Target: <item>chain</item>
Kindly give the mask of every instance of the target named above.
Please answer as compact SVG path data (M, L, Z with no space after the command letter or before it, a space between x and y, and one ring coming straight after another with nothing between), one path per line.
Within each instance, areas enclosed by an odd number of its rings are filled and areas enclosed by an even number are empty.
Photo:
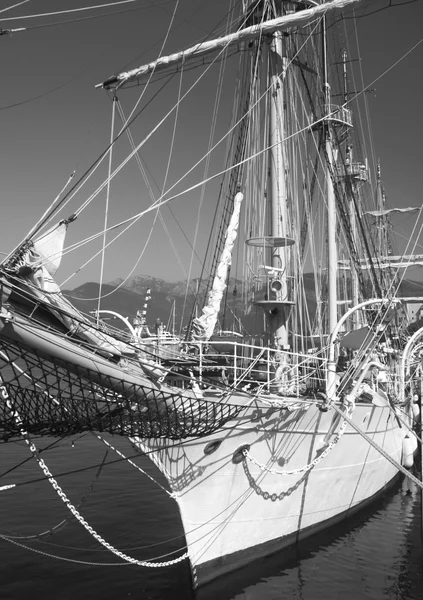
M157 485L167 494L172 498L175 499L177 498L177 494L170 492L145 471L130 459L126 457L123 453L113 446L106 440L102 437L97 434L94 434L97 438L110 448L132 466L137 469L137 470L148 478Z
M44 473L59 496L74 516L83 526L101 545L120 558L125 561L138 566L149 567L166 567L180 562L188 556L188 552L180 557L169 561L159 562L140 561L129 556L115 548L109 543L97 532L93 529L71 503L63 491L53 477L42 459L39 459L39 463ZM34 453L34 450L30 450Z
M13 409L6 386L0 381L0 393L11 413L20 431L20 433L28 446L33 456L42 470L44 474L58 495L70 511L83 527L105 548L126 562L139 566L156 568L170 566L178 563L188 557L188 552L175 559L167 561L159 562L141 561L127 555L117 549L109 543L97 532L91 527L67 497L53 476L45 462L40 456L38 450L23 426L23 422L18 412Z
M261 470L275 475L297 475L308 471L315 467L318 463L326 457L338 442L344 433L347 425L347 420L344 420L337 434L324 451L312 461L308 464L297 469L283 471L270 468L263 464L258 462L255 458L251 456L248 450L244 449L243 452L245 458L247 458ZM341 413L345 416L351 416L353 408L352 408L346 413Z
M12 488L16 487L16 484L8 484L10 485L5 485L0 487L0 491L5 491L9 489L14 489Z

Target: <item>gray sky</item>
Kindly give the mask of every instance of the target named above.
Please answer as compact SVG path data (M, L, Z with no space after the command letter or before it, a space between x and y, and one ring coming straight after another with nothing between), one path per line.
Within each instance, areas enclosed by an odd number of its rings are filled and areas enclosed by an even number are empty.
M117 10L103 7L100 11L11 21L1 20L1 28L29 27L28 31L0 37L0 65L2 76L0 100L1 139L0 150L1 188L0 251L8 252L19 242L61 189L74 169L79 177L107 145L110 137L111 103L106 93L93 86L116 72L154 59L160 50L160 41L166 33L175 4L166 2L160 6L62 25L39 27L53 22ZM422 204L422 153L423 43L391 70L390 68L422 38L423 2L418 1L359 19L357 26L362 61L355 64L356 85L361 89L359 63L362 69L363 82L367 85L390 69L375 85L376 92L367 94L367 108L371 119L374 156L381 159L383 180L390 206L409 206ZM166 44L165 54L191 45L210 33L227 12L228 0L180 0L172 33ZM191 116L190 124L184 132L183 158L179 149L176 162L178 169L196 160L207 145L208 126L198 106L212 106L214 90L203 83L198 98L186 107ZM133 274L149 274L171 280L185 279L185 274L173 259L174 251L161 225ZM107 256L106 281L125 275L131 270L150 231L152 218L136 226ZM139 197L136 184L140 177L135 166L112 182L110 223L130 216L150 202L147 196ZM69 243L102 228L105 198L104 193L69 229ZM85 0L48 1L34 0L0 15L3 19L91 5ZM163 182L163 164L167 159L168 147L163 146L164 135L172 132L170 124L143 156L160 186ZM191 241L196 221L196 209L177 200L172 205ZM182 263L189 264L189 248L178 226L167 214L168 227L181 251ZM68 282L67 287L73 287L87 280L99 280L99 260ZM166 105L160 102L156 108L149 107L145 121L138 126L140 134L149 130L153 121L164 114ZM60 281L73 272L91 247L64 261ZM395 217L400 239L408 236L416 217L403 216ZM213 208L206 203L201 228L210 221ZM202 167L187 180L191 184L200 180L204 171ZM121 6L132 10L139 5L159 4L159 0ZM169 183L177 179L176 168L169 173ZM375 2L375 8L386 6L389 0ZM76 201L63 216L74 212ZM135 98L133 90L121 93L122 99L125 93ZM355 33L350 32L351 44L355 44ZM106 176L106 165L97 181ZM1 2L0 10L9 4Z

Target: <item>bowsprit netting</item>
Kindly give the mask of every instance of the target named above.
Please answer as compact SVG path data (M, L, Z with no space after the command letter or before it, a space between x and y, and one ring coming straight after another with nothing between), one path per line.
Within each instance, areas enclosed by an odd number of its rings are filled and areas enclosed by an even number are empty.
M39 356L35 351L18 344L0 341L0 368L4 385L8 393L8 403L0 399L0 435L6 440L10 437L18 435L23 427L30 434L64 436L86 431L97 431L126 436L139 436L145 438L159 438L180 439L193 436L200 437L211 433L239 414L243 408L223 400L215 401L198 398L177 390L162 389L158 386L147 387L104 375L101 385L90 379L98 381L98 373L85 369L79 374L76 365ZM13 415L16 411L22 422L19 428Z

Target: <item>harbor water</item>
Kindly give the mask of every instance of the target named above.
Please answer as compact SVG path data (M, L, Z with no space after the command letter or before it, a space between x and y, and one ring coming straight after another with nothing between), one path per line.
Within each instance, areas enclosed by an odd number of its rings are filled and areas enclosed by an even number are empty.
M128 564L101 546L71 514L46 478L24 442L14 443L0 444L0 485L17 484L16 488L0 491L0 600L21 600L34 597L46 600L120 600L124 598L147 599L251 600L273 599L300 600L359 600L421 600L423 596L423 549L421 533L421 492L406 480L399 481L379 499L344 523L306 541L301 546L258 561L203 588L195 596L191 590L189 565L186 560L165 568L148 568ZM109 448L93 434L62 440L43 438L35 441L42 457L69 499L92 528L114 547L137 560L153 559L159 562L174 558L183 552L184 539L177 506L162 488L166 483L150 461L136 453L127 440L109 436L104 438L152 477L153 481Z

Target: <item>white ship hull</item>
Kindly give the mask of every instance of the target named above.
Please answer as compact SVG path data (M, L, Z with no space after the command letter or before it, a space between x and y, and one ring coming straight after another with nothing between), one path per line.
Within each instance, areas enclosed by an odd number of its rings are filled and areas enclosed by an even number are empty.
M399 471L350 426L329 453L311 469L288 475L273 474L266 469L282 471L300 469L318 457L339 430L340 423L333 411L322 412L313 404L308 409L289 411L266 407L251 409L250 414L230 423L214 435L181 443L168 440L132 440L140 449L150 451L149 455L167 478L172 491L176 493L187 542L195 586L204 584L255 559L278 550L341 519L368 501L387 486ZM395 460L400 462L405 429L399 427L393 411L387 407L376 407L371 404L356 405L353 416L354 422ZM263 470L248 459L243 459L238 449L250 445L250 455L267 468ZM332 435L324 440L332 426Z

